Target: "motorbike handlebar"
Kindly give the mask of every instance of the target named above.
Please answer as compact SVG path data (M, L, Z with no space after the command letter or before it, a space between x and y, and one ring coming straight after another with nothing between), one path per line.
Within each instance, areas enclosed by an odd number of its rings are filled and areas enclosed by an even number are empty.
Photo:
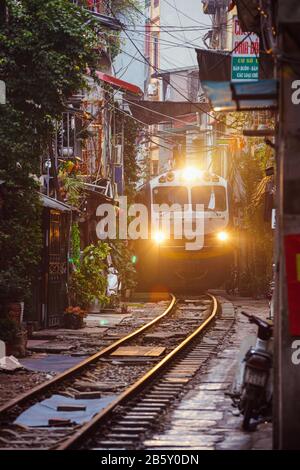
M241 314L249 318L252 316L252 315L244 311L241 311Z
M268 330L269 334L268 332L269 335L272 331L272 325L271 325L265 321L259 318L254 315L248 313L244 311L241 311L241 314L249 319L250 323L254 323L255 324L261 329L267 332Z

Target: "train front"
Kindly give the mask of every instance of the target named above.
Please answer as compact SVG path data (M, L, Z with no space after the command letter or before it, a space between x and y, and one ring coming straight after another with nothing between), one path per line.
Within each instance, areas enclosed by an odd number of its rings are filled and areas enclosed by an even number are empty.
M149 235L147 240L139 240L136 246L137 256L137 265L139 277L139 287L144 288L162 286L173 289L188 289L195 290L219 287L228 278L233 260L233 235L230 224L229 202L227 181L219 176L193 168L189 167L179 170L169 171L151 180L145 193L150 215Z

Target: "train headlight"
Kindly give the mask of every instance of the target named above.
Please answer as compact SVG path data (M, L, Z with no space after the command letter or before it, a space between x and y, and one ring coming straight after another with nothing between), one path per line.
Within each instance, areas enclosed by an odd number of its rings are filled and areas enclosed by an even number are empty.
M153 237L152 237L154 241L158 244L160 244L164 242L165 238L166 238L164 233L161 231L156 231L155 233L154 231Z
M190 182L188 181L193 181L197 179L201 178L202 174L203 174L202 171L197 168L193 167L186 167L182 172L182 176L185 181Z
M217 234L217 236L218 240L222 242L224 242L228 241L229 237L229 236L228 232L224 231L222 231Z

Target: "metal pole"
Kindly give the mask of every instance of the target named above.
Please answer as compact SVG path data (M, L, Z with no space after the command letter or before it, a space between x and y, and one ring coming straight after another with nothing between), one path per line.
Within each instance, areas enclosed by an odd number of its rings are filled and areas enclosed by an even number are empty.
M279 63L277 67L280 85L279 98L280 115L277 136L277 161L279 165L277 220L278 224L277 247L277 292L275 338L275 383L274 428L274 448L284 450L291 449L295 450L300 448L300 366L294 359L294 341L300 338L294 334L295 319L291 322L291 306L288 302L288 289L291 279L291 270L286 271L286 255L285 248L290 242L286 237L292 234L300 238L300 167L299 163L300 151L300 126L299 122L300 106L300 90L297 94L300 77L300 39L299 35L300 21L300 5L298 1L292 0L278 0ZM297 253L295 253L293 271L296 270ZM299 308L296 323L300 322Z

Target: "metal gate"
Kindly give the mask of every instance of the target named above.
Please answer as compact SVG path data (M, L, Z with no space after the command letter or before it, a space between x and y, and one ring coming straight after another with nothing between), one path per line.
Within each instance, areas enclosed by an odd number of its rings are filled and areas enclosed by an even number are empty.
M64 213L54 210L50 210L48 240L48 278L46 283L47 289L46 323L48 327L59 326L67 301L67 273L68 235L67 223L66 219L67 217Z

